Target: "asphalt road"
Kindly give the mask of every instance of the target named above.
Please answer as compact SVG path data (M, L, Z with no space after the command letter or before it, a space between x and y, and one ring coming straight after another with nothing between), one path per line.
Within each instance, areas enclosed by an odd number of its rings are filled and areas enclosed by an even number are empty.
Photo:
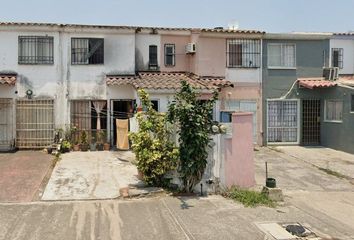
M264 222L296 222L305 223L324 234L342 239L353 239L354 233L353 226L348 226L332 218L326 218L318 212L305 211L294 206L285 206L274 209L263 207L247 208L218 196L214 196L203 198L177 198L165 197L131 200L110 200L74 202L40 202L25 204L0 204L0 239L13 240L72 240L83 240L157 239L184 239L189 240L204 239L224 239L263 240L265 234L257 227L257 223Z

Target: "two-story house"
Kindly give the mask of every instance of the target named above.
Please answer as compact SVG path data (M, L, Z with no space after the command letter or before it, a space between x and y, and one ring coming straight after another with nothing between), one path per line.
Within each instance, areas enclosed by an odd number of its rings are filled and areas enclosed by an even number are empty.
M353 152L354 123L352 117L350 107L353 88L344 83L336 74L343 64L343 52L338 45L338 40L332 41L332 34L324 33L293 33L291 34L266 34L263 43L263 86L264 142L269 145L278 144L321 145L349 152Z
M136 68L137 74L133 76L108 76L107 81L110 90L128 84L131 92L127 100L132 99L134 95L133 88L144 88L148 90L156 109L166 112L168 103L179 86L179 80L185 79L196 87L201 89L202 94L201 98L209 97L213 87L220 87L220 101L216 104L214 117L218 120L227 123L231 121L231 113L235 111L252 111L254 115L254 139L256 143L262 144L261 131L262 118L261 109L261 88L262 76L261 39L264 33L259 31L216 29L161 28L138 28L136 32Z
M0 23L0 52L1 56L0 67L0 90L1 106L8 106L1 109L1 141L3 147L38 148L47 146L53 142L54 129L63 127L70 123L74 124L81 130L95 131L97 127L107 130L107 116L106 111L108 107L105 77L107 73L116 73L135 74L135 28L131 27L58 24L26 23Z

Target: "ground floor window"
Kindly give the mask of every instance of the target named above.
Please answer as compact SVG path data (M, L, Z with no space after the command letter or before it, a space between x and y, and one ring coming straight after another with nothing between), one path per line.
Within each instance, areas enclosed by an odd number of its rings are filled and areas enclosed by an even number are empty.
M71 124L75 126L78 130L78 131L75 137L77 142L79 141L80 131L87 131L90 140L94 140L97 136L97 130L107 130L107 102L104 100L71 100Z
M343 108L343 101L341 100L325 100L325 121L334 122L342 122Z
M267 100L267 143L299 143L299 100Z

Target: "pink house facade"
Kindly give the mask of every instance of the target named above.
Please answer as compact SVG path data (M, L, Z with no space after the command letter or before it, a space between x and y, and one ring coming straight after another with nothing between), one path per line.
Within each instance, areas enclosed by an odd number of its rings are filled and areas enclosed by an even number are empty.
M222 78L231 82L233 87L222 88L220 94L220 100L216 110L216 119L227 124L231 123L231 117L233 112L243 112L245 111L253 113L253 139L255 144L262 145L262 103L261 99L262 69L261 47L263 32L255 31L232 30L216 29L176 29L174 30L163 30L159 31L160 41L160 47L159 58L161 59L160 68L160 72L189 72L203 77ZM188 45L190 49L186 49Z

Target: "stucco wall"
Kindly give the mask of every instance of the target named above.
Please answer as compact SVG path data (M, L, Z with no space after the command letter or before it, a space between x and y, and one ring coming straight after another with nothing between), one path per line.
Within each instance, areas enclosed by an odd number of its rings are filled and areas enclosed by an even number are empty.
M343 68L338 70L340 74L354 74L354 38L350 38L352 39L331 39L330 41L330 54L332 50L332 48L343 48ZM330 56L330 62L332 65L332 58L331 53Z
M226 56L226 40L223 38L199 37L196 47L196 67L195 65L196 70L196 74L203 76L225 76Z
M160 57L161 61L160 68L161 71L190 71L190 57L189 55L185 53L185 47L190 41L190 37L189 35L185 36L175 35L161 35L161 47ZM165 66L164 59L164 45L166 44L175 44L175 66Z
M165 63L161 62L161 53L164 49L162 48L160 35L154 34L143 33L141 34L136 34L135 56L136 66L136 70L140 71L144 71L149 70L149 45L155 45L157 46L157 50L158 66Z
M70 119L69 99L106 99L106 86L104 77L106 73L112 73L133 74L135 71L135 33L122 33L115 31L108 31L85 29L68 29L28 27L16 28L9 28L5 27L0 29L0 71L9 70L14 71L18 73L18 79L16 85L17 93L16 97L20 98L25 96L26 90L31 89L34 93L33 97L47 98L51 98L55 100L55 121L56 127L60 127L64 124L69 123ZM54 64L50 65L24 65L18 64L18 36L45 36L54 36ZM71 65L71 37L104 38L104 64L98 65Z

